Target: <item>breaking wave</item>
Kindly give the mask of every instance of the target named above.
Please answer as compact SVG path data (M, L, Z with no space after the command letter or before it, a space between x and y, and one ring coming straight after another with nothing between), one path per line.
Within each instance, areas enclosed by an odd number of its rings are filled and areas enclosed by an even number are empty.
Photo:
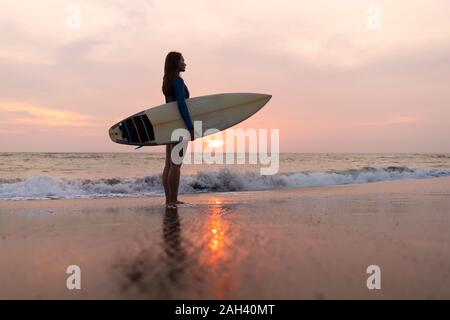
M427 168L415 169L399 166L389 167L367 167L342 171L300 172L282 173L270 176L263 176L253 172L239 172L224 168L218 171L210 172L200 172L195 175L182 177L180 184L180 193L194 193L263 190L326 186L348 184L356 184L407 179L420 179L450 176L450 169ZM61 179L49 176L40 175L24 179L0 179L0 200L56 199L71 198L119 197L159 195L163 193L161 175L152 175L140 178L81 179Z

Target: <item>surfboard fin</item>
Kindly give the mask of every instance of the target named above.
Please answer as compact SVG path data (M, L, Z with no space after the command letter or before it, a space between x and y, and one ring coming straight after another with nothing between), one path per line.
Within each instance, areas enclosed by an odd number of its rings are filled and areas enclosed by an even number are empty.
M143 145L141 145L137 147L136 146L135 150L139 149L143 147Z

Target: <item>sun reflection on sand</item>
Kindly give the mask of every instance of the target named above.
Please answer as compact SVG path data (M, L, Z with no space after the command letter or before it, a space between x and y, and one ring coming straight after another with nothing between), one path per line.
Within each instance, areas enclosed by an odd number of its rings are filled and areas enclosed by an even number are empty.
M208 241L208 247L210 250L211 256L214 260L224 255L224 246L227 240L226 233L228 226L226 221L224 221L220 215L222 210L218 207L214 207L212 210L212 215L208 218L207 225L208 230L209 228Z
M223 201L213 198L209 202L213 204L210 208L210 212L205 224L205 228L204 241L207 245L207 250L205 250L206 258L206 265L213 274L219 275L216 279L216 284L214 285L213 292L215 298L225 298L229 296L233 286L233 273L229 272L227 267L230 261L230 251L232 244L232 238L230 234L231 229L228 221L223 216L227 209L221 205Z

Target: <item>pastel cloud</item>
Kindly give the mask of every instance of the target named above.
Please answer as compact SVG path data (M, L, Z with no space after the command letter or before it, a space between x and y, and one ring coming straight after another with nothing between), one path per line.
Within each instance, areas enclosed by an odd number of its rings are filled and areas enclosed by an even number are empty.
M396 117L395 117L379 121L365 122L359 122L354 124L357 126L377 126L396 125L401 124L416 123L420 121L416 118L409 116L398 116Z
M97 126L97 125L93 118L86 115L73 112L64 111L18 102L0 101L0 124L3 126L12 125L10 126L27 125L53 127L76 127Z

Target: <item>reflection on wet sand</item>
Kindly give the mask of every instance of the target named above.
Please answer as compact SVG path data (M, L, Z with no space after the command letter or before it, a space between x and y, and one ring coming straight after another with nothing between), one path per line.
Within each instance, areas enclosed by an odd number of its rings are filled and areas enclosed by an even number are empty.
M214 272L217 276L217 282L218 282L211 293L217 299L226 298L229 294L231 282L231 272L222 267L226 266L226 260L230 245L230 237L228 237L229 227L228 222L222 218L225 209L219 206L215 206L211 208L211 214L207 219L205 231L205 241L208 245L207 258L207 263L209 270Z
M164 217L163 222L163 237L164 249L167 256L167 261L168 277L173 283L177 283L183 272L185 267L185 259L186 255L181 242L181 226L179 217L178 212L178 208L166 208Z
M179 212L183 212L183 208L165 208L162 226L162 242L150 241L156 238L149 236L138 251L127 258L122 257L122 261L118 264L121 275L124 280L121 286L123 294L145 298L175 299L180 298L225 298L229 296L232 272L227 266L231 241L229 235L229 222L222 216L229 211L227 207L219 205L214 201L212 205L206 206L202 215L196 216L193 221L191 216L187 216L185 221L181 221ZM184 236L186 232L190 232L189 236ZM188 231L184 230L188 226Z

